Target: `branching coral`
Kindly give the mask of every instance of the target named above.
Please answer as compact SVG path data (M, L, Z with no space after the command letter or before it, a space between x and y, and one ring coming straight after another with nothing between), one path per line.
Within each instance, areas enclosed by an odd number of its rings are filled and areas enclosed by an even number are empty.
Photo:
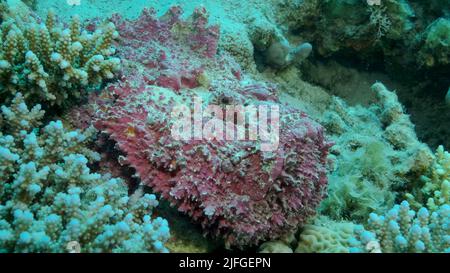
M378 215L374 213L370 214L368 222L367 230L360 226L355 227L356 237L350 239L349 242L351 246L350 251L355 252L450 252L450 205L446 204L439 207L432 213L424 207L420 208L417 212L411 209L407 201L403 201L400 205L396 205L383 216Z
M392 24L389 18L386 14L386 7L384 6L371 6L369 7L370 13L370 24L374 25L376 29L376 39L381 39L389 30Z
M49 104L60 106L68 99L79 98L84 91L97 86L106 80L112 79L120 67L120 59L111 56L116 54L111 42L119 36L113 23L109 23L91 33L83 29L79 18L74 16L66 29L62 24L57 23L56 17L53 11L49 12L44 24L40 19L15 17L7 17L0 26L0 38L2 45L0 49L0 87L1 101L11 99L17 91L22 92L27 102L45 102Z
M412 193L407 193L406 196L409 202L415 207L419 207L424 204L432 211L436 211L441 205L450 204L450 153L444 150L443 146L439 146L435 155L435 161L428 174L421 176L421 185L417 186L415 191L414 189Z
M350 241L352 246L351 251L360 252L450 252L450 205L449 201L450 189L450 156L441 145L437 150L434 159L423 153L419 152L413 166L412 172L423 173L420 178L421 185L414 185L411 193L405 193L409 201L403 201L400 205L396 205L382 217L372 212L369 216L367 231L361 227L355 228L356 238ZM378 93L379 98L385 101L382 113L383 121L389 124L386 130L394 124L405 124L400 128L407 128L409 123L401 108L396 106L394 94L387 91L383 86L378 84L373 87ZM407 141L399 141L405 145L411 143ZM414 139L401 137L400 139ZM394 144L398 142L390 140Z
M152 209L159 204L154 195L146 194L137 199L128 197L126 186L121 180L91 172L88 166L99 155L84 147L89 135L74 131L66 131L60 121L51 122L39 130L43 113L39 105L29 110L22 95L18 92L10 107L3 106L0 124L0 252L62 252L71 251L94 252L166 252L164 245L169 236L168 222L161 218L151 219Z

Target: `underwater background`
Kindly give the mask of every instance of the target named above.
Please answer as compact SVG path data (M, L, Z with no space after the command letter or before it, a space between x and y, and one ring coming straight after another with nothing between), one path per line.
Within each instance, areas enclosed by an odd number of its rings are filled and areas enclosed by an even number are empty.
M450 78L450 0L159 0L38 0L32 1L2 0L0 9L0 252L243 252L253 253L450 252ZM203 106L262 105L280 107L278 148L269 152L261 150L261 141L231 141L207 138L181 140L171 137L174 105L183 104L194 110L196 98L202 98ZM220 118L245 131L249 129L233 116Z

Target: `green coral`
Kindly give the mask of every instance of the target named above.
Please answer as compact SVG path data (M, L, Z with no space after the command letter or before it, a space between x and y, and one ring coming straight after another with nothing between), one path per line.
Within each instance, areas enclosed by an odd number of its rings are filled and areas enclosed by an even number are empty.
M2 45L0 49L0 88L1 102L5 102L12 98L17 91L22 92L27 102L38 103L45 102L52 105L61 106L69 99L80 98L84 91L100 86L102 82L113 78L120 67L120 59L113 57L115 51L112 45L113 40L119 36L113 23L108 23L99 28L93 34L83 29L80 20L77 16L73 17L67 28L57 22L55 13L50 10L44 23L38 23L40 19L31 17L26 18L7 16L0 26L0 40Z
M152 209L159 204L153 194L143 194L134 198L128 197L128 189L124 182L118 179L92 172L87 165L99 159L98 154L86 148L86 143L89 139L89 132L67 131L60 121L53 121L41 128L41 121L44 114L38 105L29 110L22 95L18 93L13 100L11 107L1 107L0 133L0 252L168 252L164 245L169 237L168 222L162 218L152 219Z

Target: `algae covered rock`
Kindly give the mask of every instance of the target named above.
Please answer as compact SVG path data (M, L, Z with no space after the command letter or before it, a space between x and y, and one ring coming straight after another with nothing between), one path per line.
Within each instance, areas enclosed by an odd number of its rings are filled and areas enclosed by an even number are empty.
M436 20L428 27L423 35L423 44L419 52L419 59L421 63L429 67L440 65L450 65L450 19L440 18Z
M393 206L397 191L407 191L413 181L419 180L421 175L425 174L432 165L434 160L434 156L429 148L418 140L414 130L414 127L399 101L395 93L390 91L381 83L377 83L372 86L372 91L376 97L374 102L368 107L357 106L351 107L346 104L340 99L334 98L321 120L336 144L331 151L332 157L335 167L329 174L329 196L322 204L322 212L337 220L344 219L350 219L364 221L371 212L382 212Z

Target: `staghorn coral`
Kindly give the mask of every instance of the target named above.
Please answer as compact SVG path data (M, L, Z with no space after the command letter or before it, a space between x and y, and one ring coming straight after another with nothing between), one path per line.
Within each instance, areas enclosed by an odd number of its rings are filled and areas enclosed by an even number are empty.
M204 99L205 105L219 105L223 107L235 105L279 105L276 90L272 85L254 81L244 74L237 64L225 53L217 55L218 27L207 25L207 15L204 9L197 9L188 20L180 20L181 10L177 7L172 7L165 16L156 19L153 10L145 10L137 21L126 21L115 16L114 21L125 39L118 46L119 51L130 59L126 65L134 69L125 70L123 80L109 86L96 102L95 126L110 136L124 156L118 158L119 163L133 167L142 183L149 186L203 227L205 232L225 239L227 246L243 247L259 243L261 240L276 239L290 232L312 215L323 196L326 185L325 164L329 143L324 140L321 126L296 109L281 105L280 147L272 152L261 152L260 141L231 141L212 139L176 140L171 137L171 126L175 119L170 113L174 106L181 103L190 106L197 97ZM206 74L210 77L208 86L201 85L198 80Z
M113 57L115 50L112 46L113 40L119 36L113 23L108 23L98 29L92 34L83 28L79 18L75 15L67 27L57 22L55 13L50 10L45 21L32 17L9 16L5 18L0 27L0 39L2 43L0 50L0 92L3 103L13 97L16 92L22 92L27 102L35 103L44 102L51 105L61 106L69 99L80 98L83 93L90 88L95 88L105 81L113 78L120 68L120 59Z
M146 194L138 199L128 197L126 185L121 180L91 172L87 164L98 158L97 154L85 148L85 142L89 140L89 135L74 131L66 131L60 121L53 121L40 129L43 112L38 105L29 110L22 96L19 92L13 100L10 107L3 106L0 124L0 252L163 252L168 251L163 245L170 235L167 221L161 218L151 219L152 209L159 204L154 195Z
M366 229L359 225L355 227L355 234L357 235L349 240L350 248L350 252L368 252L379 251L387 253L394 252L415 252L419 253L426 252L430 253L441 252L450 252L450 204L444 204L431 213L424 206L417 211L411 209L408 201L403 201L400 205L396 205L383 216L371 212Z

